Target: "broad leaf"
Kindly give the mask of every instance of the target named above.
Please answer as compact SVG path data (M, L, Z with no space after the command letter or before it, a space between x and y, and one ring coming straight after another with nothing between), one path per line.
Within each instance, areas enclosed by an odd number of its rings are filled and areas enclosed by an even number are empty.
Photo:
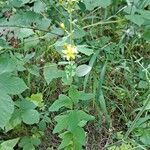
M0 77L0 91L4 91L5 93L14 95L19 94L26 90L27 88L27 87L23 80L17 77L15 77L10 74L1 74Z
M41 142L38 137L34 136L30 137L26 136L22 138L19 144L20 145L18 146L23 148L23 150L35 150L35 146L38 146Z
M63 149L68 146L72 143L72 136L71 132L67 132L69 131L66 132L59 135L61 136L58 137L62 138L62 141L58 148L58 150Z
M70 108L71 110L72 106L72 102L70 98L67 96L62 94L58 97L60 98L57 100L50 106L49 111L57 111L61 108L63 107Z
M9 96L0 90L0 128L4 128L4 127L9 121L14 110L14 104L10 96Z
M140 26L144 23L144 18L140 15L135 14L131 15L126 15L126 18L132 22Z
M85 101L89 100L93 98L94 98L94 94L92 93L86 93L82 91L79 91L79 99Z
M12 6L16 7L20 7L29 2L31 1L29 0L11 0L10 3Z
M38 93L36 94L32 94L31 97L30 97L26 99L34 103L36 106L41 107L43 106L43 97L42 93Z
M39 122L40 117L40 113L39 115L38 111L32 109L30 110L26 110L22 115L23 122L30 125L34 124Z
M19 138L15 138L17 139L13 139L5 141L4 142L0 144L0 150L14 150L15 145L16 145L19 140Z
M53 79L55 79L63 76L63 71L62 71L58 69L56 64L52 64L48 63L44 66L44 77L48 85Z
M77 46L77 51L78 51L88 56L91 56L89 55L93 54L93 50L89 48L88 49L86 45L79 45L81 46Z
M91 0L83 0L84 5L85 3L86 9L91 10L92 10L96 7L99 7L100 6L105 8L111 4L111 0L93 0L95 1Z
M89 73L91 70L92 69L91 66L85 65L86 64L82 65L81 65L76 68L76 74L78 77L82 77Z
M68 122L67 124L68 120L68 116L66 115L60 115L55 117L55 121L57 121L57 123L53 131L53 133L58 133L67 128Z
M0 74L11 72L13 72L16 68L15 62L7 55L3 55L5 56L1 56L0 59Z

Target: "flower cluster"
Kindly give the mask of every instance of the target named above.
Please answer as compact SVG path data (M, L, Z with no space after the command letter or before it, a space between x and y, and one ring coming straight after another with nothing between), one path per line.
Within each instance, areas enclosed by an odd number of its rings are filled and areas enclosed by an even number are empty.
M73 45L69 44L65 44L64 46L64 50L62 51L63 53L65 58L69 61L70 60L74 60L75 59L78 52L77 53L77 48Z

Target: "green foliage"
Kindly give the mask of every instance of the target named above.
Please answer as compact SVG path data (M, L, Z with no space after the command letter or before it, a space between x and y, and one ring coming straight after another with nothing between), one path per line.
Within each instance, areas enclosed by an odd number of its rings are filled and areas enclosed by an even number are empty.
M53 79L55 79L61 77L63 77L63 71L62 71L57 68L57 64L53 64L47 63L44 67L44 77L48 85Z
M8 122L9 121L14 110L14 104L10 96L2 92L0 92L1 95L0 100L0 114L1 112L0 121L1 119L0 123L0 127L3 128L4 128L4 127Z
M150 148L150 117L149 113L150 109L150 55L149 51L150 47L150 0L119 0L115 1L111 0L47 0L0 0L0 150L6 150L21 149L25 150L46 149L63 149L67 150L96 149L120 150L133 149L145 150Z
M17 139L13 139L5 141L0 144L0 150L13 150L13 149L19 140L19 138L15 138Z
M81 110L75 109L79 102L79 100L90 100L92 97L89 96L92 94L81 92L83 91L78 91L73 85L69 90L69 97L65 95L60 95L58 100L57 100L53 103L49 109L49 111L59 111L60 108L65 107L71 109L63 112L63 115L58 115L55 117L55 121L58 122L53 131L53 133L59 133L59 136L62 140L61 144L59 145L58 149L78 149L78 150L82 149L82 146L85 146L86 140L86 133L83 128L87 122L94 119L94 117L88 114ZM87 99L85 97L88 95Z
M26 137L22 138L19 144L19 147L23 148L23 150L35 150L35 146L36 148L40 143L39 137L38 139L36 136L31 136L33 137Z

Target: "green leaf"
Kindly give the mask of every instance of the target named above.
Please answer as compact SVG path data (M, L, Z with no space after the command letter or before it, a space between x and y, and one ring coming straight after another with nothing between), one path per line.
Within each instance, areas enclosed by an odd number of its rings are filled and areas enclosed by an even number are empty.
M146 145L150 145L150 131L145 129L143 129L143 133L141 137L140 138L140 139L142 142L143 143Z
M83 64L85 65L81 65L76 68L76 74L78 77L82 77L89 73L90 72L92 68L90 66Z
M63 76L63 71L58 69L56 64L52 64L48 63L44 66L44 77L48 85L53 79L55 79Z
M5 48L8 49L6 48L10 48L10 47L7 42L7 41L1 38L0 39L0 50L1 50Z
M30 26L34 23L36 23L40 20L41 21L43 17L41 16L43 15L38 14L33 11L29 11L25 12L21 11L22 12L16 13L17 14L11 16L9 20L9 22L5 22L9 25L16 25L26 27L28 28Z
M81 27L77 26L78 27L75 27L73 35L74 39L78 39L83 38L86 34L86 33Z
M11 97L6 94L0 90L0 126L3 130L4 127L9 121L11 117L14 110L14 103L11 98Z
M80 122L86 121L87 122L91 120L94 120L94 117L88 114L81 110L72 110L74 111L70 111L68 115L68 130L71 131L75 130L78 126L79 127Z
M36 65L33 65L29 67L28 70L31 74L36 76L39 77L40 76L39 69Z
M21 124L22 120L21 116L21 112L20 109L15 109L13 113L11 118L5 127L5 131L7 132L13 129L18 125Z
M46 8L46 4L40 0L38 0L34 3L34 7L32 8L34 8L34 12L39 13L40 13L44 12Z
M16 101L16 103L17 107L18 107L22 110L36 109L34 108L38 107L32 102L27 100L18 100L20 101Z
M85 45L81 45L77 46L77 51L78 51L88 56L91 56L89 55L93 54L93 50L86 47L88 46Z
M96 7L99 7L100 6L105 8L111 4L111 0L94 0L96 1L90 0L83 0L83 2L86 6L86 9L91 10L92 10Z
M13 58L12 60L8 55L2 55L0 58L0 74L12 72L16 69L16 65L14 61L13 62Z
M72 145L72 136L71 132L67 132L69 131L65 132L59 135L60 138L62 138L62 141L58 148L58 150L63 149L68 146L71 145Z
M24 46L25 50L27 50L31 48L33 48L38 45L39 41L40 42L38 37L34 36L35 37L31 37L24 39Z
M50 106L49 111L57 111L61 108L63 107L70 108L71 109L73 104L72 103L71 99L67 96L62 94L60 96L59 94L59 99L57 100Z
M148 19L150 19L150 11L146 10L139 10L136 12L139 12L143 18Z
M69 89L69 93L68 93L70 98L71 98L74 103L77 104L79 100L79 93L76 87L75 86L71 86Z
M142 16L141 15L133 14L131 15L126 15L125 17L132 22L138 25L139 26L141 26L144 22L144 20Z
M144 39L150 42L150 28L149 30L145 30L143 36Z
M89 100L93 98L94 98L94 94L92 93L86 93L82 91L79 91L79 99L85 101Z
M5 141L4 142L0 144L0 150L14 150L15 145L16 145L19 140L19 138L15 138L17 139L13 139Z
M16 34L17 37L22 40L25 38L27 38L31 36L32 35L34 35L34 33L32 29L22 28L20 28L18 32Z
M82 120L87 121L94 120L94 117L93 116L88 114L81 110L80 110L76 112L78 113L77 114L82 122Z
M78 5L82 12L84 12L86 9L86 7L84 3L80 1L79 1Z
M36 94L32 94L31 97L29 97L26 99L34 103L36 106L41 107L44 105L43 102L43 97L42 93L38 93Z
M57 125L55 127L53 131L54 135L56 133L58 133L67 128L68 122L68 116L66 115L60 115L55 117L55 121L57 121Z
M97 104L99 107L99 111L103 111L101 112L104 113L107 125L109 127L111 123L110 115L109 115L106 104L106 101L103 94L103 90L102 88L104 87L102 87L104 83L105 79L105 76L107 64L107 59L103 66L100 73L99 84L98 82L98 87L96 95L96 100Z
M39 138L34 135L30 137L28 136L26 136L22 138L19 144L20 145L18 146L23 148L23 150L35 150L35 147L33 146L37 146L41 143Z
M31 1L29 0L11 0L10 3L12 6L17 7L21 7L25 4Z
M38 111L31 109L29 110L25 110L27 111L23 112L22 117L24 123L31 125L39 122L40 116L38 112Z
M23 80L17 77L15 77L10 74L4 73L5 74L0 74L0 91L4 91L5 93L14 95L19 94L26 90L27 88L27 87Z
M73 137L75 145L75 149L80 149L78 148L76 147L81 147L82 149L82 146L86 144L86 134L83 128L79 127L78 127L71 133L73 133Z
M148 82L141 80L138 84L138 88L141 89L147 89L148 87Z

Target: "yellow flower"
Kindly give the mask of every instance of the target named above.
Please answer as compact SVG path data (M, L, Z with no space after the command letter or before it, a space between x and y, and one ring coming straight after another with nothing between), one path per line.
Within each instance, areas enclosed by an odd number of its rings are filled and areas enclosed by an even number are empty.
M74 60L76 58L77 50L75 46L70 44L65 44L67 45L64 45L65 50L63 50L64 56L67 60L69 60L73 59Z
M60 23L60 27L63 29L65 29L65 27L64 23Z

